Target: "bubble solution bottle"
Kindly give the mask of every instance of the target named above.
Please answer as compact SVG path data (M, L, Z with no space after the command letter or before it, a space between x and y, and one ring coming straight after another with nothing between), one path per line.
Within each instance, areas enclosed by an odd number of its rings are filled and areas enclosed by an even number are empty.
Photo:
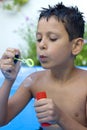
M43 98L47 98L46 92L44 91L40 92L39 91L36 95L36 99L38 100ZM46 123L42 123L41 126L44 127L50 126L52 124Z

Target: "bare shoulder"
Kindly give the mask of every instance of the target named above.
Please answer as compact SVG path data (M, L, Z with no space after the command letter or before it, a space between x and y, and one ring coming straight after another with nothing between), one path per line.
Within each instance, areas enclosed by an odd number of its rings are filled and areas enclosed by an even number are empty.
M41 84L43 84L46 79L47 76L48 78L47 73L48 75L48 70L41 70L36 72L35 72L26 77L27 78L23 81L22 86L26 88L30 91L32 91L36 89L38 87L36 86L41 86Z
M46 78L48 74L48 70L42 70L35 72L31 74L23 81L22 86L26 88L28 89L26 90L32 91L30 92L34 94L32 95L36 95L34 93L38 92L36 91L41 91L42 90L42 86L41 88L42 84L46 83L45 82ZM44 86L45 85L43 85L43 86Z
M76 72L76 76L79 83L84 84L82 85L87 87L87 70L82 69L78 68L77 68Z
M48 72L48 70L42 70L40 71L35 72L31 74L26 78L30 78L34 81L32 82L38 82L38 79L40 81L41 79L42 81L47 74Z
M86 69L78 68L77 67L77 71L80 76L85 79L87 79L87 70Z

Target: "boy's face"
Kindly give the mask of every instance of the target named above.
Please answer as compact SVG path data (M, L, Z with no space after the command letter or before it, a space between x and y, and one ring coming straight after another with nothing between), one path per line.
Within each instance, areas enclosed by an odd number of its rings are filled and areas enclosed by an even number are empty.
M42 66L45 68L49 68L51 67L58 66L62 65L61 66L69 63L72 58L70 57L72 57L71 53L72 49L72 43L70 43L68 34L62 22L59 21L52 16L48 21L44 18L41 19L38 24L36 37L37 39L37 54Z

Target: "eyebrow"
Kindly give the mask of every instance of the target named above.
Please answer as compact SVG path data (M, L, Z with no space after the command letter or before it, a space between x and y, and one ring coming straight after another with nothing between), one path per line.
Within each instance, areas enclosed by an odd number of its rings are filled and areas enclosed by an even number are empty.
M51 34L58 35L58 34L51 31L50 31L48 32L47 33L47 34ZM41 35L41 33L40 32L36 32L36 35Z

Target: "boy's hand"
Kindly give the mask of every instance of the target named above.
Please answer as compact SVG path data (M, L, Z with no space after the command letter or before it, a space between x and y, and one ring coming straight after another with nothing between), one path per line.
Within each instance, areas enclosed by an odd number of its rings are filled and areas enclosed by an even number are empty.
M16 55L20 57L20 51L18 49L8 48L3 55L0 60L0 68L2 72L6 79L11 80L15 80L20 68L20 63L18 60L15 64L14 59L14 58Z
M40 123L42 123L46 122L52 124L56 124L58 122L59 118L59 114L57 105L54 103L52 99L50 99L46 98L47 99L43 98L45 99L36 100L35 103L34 107L35 105L35 109L37 116L37 117Z

